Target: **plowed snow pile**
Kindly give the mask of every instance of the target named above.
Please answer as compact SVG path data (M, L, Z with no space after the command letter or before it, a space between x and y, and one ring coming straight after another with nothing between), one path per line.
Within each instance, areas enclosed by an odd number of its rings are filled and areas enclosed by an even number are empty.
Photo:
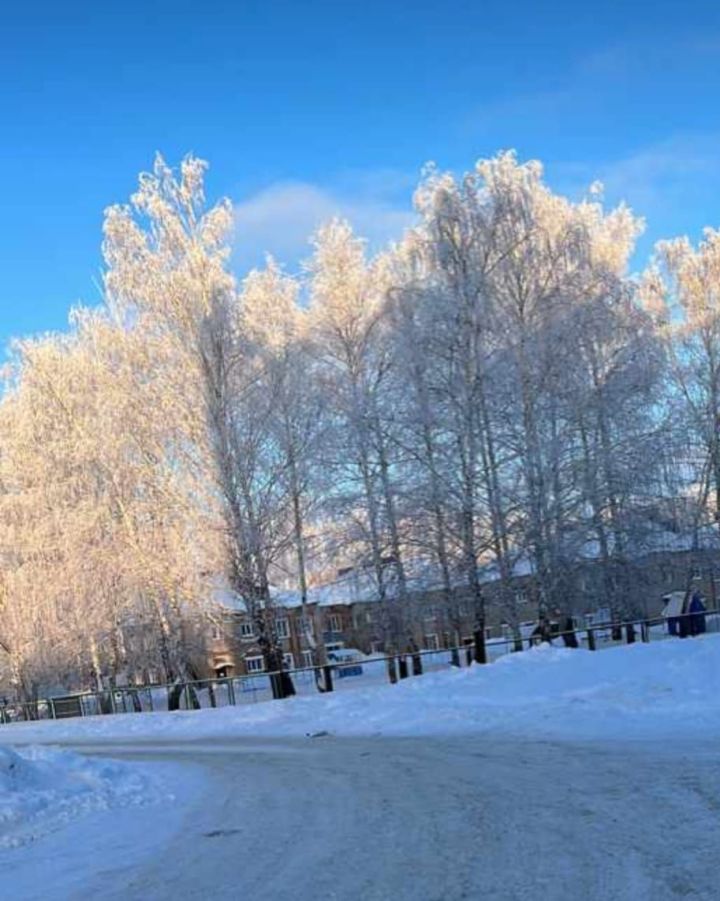
M133 805L153 803L163 799L163 793L145 772L133 765L86 758L73 753L51 748L25 748L20 753L0 746L0 848L22 845L79 817L91 812Z

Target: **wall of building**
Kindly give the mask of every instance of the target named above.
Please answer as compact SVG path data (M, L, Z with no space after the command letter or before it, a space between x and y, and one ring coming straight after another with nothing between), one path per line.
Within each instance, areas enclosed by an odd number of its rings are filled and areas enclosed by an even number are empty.
M393 646L404 651L413 643L426 650L471 642L476 621L469 592L461 587L454 591L450 605L437 588L411 594L404 609L392 607L399 601L390 601L386 610L375 600L368 598L347 603L321 606L311 603L309 609L315 631L319 630L326 648L342 647L358 649L364 653L383 652ZM652 554L628 564L615 574L626 615L635 618L659 616L664 605L663 596L673 591L699 589L711 607L717 607L720 581L720 555L715 551ZM548 606L548 615L560 618L571 614L579 625L585 624L585 616L608 607L607 573L597 562L590 561L564 570L561 592ZM208 662L209 675L222 670L230 676L256 672L262 656L255 639L248 633L248 618L240 614L228 614L221 634L210 643ZM276 623L288 668L310 665L310 648L305 635L302 607L278 609ZM509 637L511 616L497 581L483 584L487 637ZM538 610L532 576L514 577L512 602L517 620L526 626L537 622ZM388 631L389 617L395 617L394 633L391 641Z

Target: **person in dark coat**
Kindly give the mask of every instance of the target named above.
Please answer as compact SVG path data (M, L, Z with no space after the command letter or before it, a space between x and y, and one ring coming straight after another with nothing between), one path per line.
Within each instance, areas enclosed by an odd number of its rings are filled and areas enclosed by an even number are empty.
M688 631L690 635L695 636L705 633L706 629L706 616L705 618L706 609L699 592L695 591L692 596L688 609Z
M549 622L545 616L541 616L537 625L531 634L530 639L530 644L531 646L543 643L552 644L551 627Z

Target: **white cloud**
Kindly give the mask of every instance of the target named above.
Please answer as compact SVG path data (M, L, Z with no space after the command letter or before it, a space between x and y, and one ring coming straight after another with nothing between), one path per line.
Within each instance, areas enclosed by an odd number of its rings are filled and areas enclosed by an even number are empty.
M335 216L348 219L358 234L368 240L371 249L377 249L390 240L399 238L413 220L411 197L409 190L403 203L394 196L397 182L390 184L385 174L381 180L359 179L363 193L354 194L301 181L279 182L271 185L235 206L235 238L233 261L239 272L261 263L268 252L292 269L309 254L309 239L318 226Z
M555 189L574 198L585 195L591 182L596 179L604 184L607 204L611 206L623 200L646 221L646 230L639 242L635 262L638 267L645 264L655 242L659 239L686 233L695 241L700 237L703 226L719 224L713 200L720 191L720 132L676 134L637 149L622 157L597 163L577 162L556 163L548 166L548 179Z
M606 197L613 203L624 199L639 213L649 216L675 214L706 196L709 190L714 192L720 180L720 133L697 134L678 134L652 144L637 148L634 152L614 160L595 163L557 163L548 167L548 176L557 189L573 196L584 193L591 181L598 179L604 184Z

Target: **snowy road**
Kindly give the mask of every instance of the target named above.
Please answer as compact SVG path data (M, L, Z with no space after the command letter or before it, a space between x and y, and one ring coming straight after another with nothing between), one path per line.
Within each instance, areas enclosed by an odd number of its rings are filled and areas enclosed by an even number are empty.
M99 867L92 882L71 897L108 901L251 898L255 901L335 899L438 901L461 899L633 899L718 898L720 861L720 753L715 743L584 743L504 740L479 736L451 738L327 738L239 740L92 746L75 744L80 751L132 758L201 766L209 778L204 792L188 807L181 829L141 865L129 858ZM155 831L155 813L144 829Z

